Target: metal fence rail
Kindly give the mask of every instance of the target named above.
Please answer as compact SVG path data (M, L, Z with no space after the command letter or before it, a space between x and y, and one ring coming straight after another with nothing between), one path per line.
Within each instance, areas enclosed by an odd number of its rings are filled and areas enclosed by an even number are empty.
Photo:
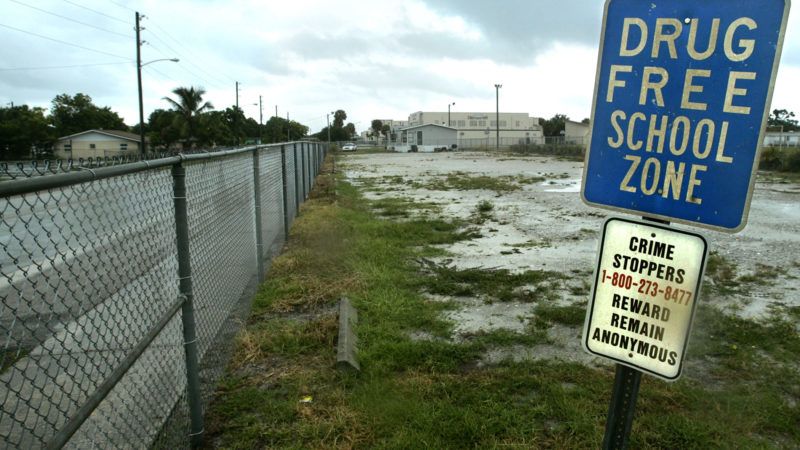
M225 365L234 333L249 309L250 300L266 264L284 242L290 225L312 185L327 149L324 144L299 142L175 157L73 171L0 183L0 297L0 448L185 447L201 443L203 429L202 412Z

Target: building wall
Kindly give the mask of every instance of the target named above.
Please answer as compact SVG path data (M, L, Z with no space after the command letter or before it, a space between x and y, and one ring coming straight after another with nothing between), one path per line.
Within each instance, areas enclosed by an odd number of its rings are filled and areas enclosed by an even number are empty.
M134 142L129 140L95 133L89 133L66 140L58 140L54 147L54 153L55 157L61 159L98 158L135 155L139 153L139 147L138 142ZM71 151L68 150L71 144Z
M496 121L498 115L494 112L450 112L450 126L461 131L475 131L496 130L497 126ZM508 113L500 112L499 117L499 126L501 133L523 130L541 134L543 128L539 124L539 119L526 113ZM419 125L432 123L442 125L448 125L448 112L414 112L409 117L409 126Z
M588 145L588 137L590 130L590 125L582 123L570 121L565 121L565 143L569 144Z

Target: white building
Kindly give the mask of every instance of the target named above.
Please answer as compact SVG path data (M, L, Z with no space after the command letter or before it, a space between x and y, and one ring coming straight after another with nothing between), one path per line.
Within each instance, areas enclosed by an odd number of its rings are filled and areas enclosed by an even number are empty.
M763 145L765 147L795 147L800 146L800 133L788 131L784 132L780 131L768 131L765 133Z
M531 116L527 113L515 113L499 112L499 128L496 112L442 112L426 112L421 111L410 114L408 122L409 127L427 124L433 124L449 126L457 130L458 148L481 147L496 146L498 127L499 129L500 145L505 146L529 143L536 143L543 142L543 132L538 118ZM402 139L408 139L401 134L395 141L400 144L406 143Z
M457 133L458 132L455 128L437 124L424 124L401 129L400 133L406 137L405 143L394 143L394 149L399 152L407 152L411 151L426 152L433 152L439 149L444 149L451 150L458 140Z
M564 143L568 144L588 146L589 142L590 124L587 123L577 122L566 120L565 125Z

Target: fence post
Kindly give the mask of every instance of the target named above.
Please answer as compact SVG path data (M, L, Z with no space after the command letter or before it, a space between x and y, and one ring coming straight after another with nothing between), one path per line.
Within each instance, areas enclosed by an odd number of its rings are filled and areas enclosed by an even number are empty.
M305 143L301 143L301 162L302 160L301 167L302 176L303 198L302 196L304 202L307 197L307 177L306 168Z
M176 224L179 288L180 292L186 299L182 306L182 319L187 378L187 400L189 408L191 429L189 434L191 446L198 449L202 444L204 429L202 405L199 376L198 350L193 301L192 272L190 261L190 242L185 178L186 172L181 161L172 166L172 172L174 192L174 208Z
M253 152L253 170L254 188L255 226L257 259L258 280L261 284L264 280L264 259L263 252L264 246L263 241L262 220L261 209L260 174L259 147L256 147Z
M284 226L285 242L288 242L289 236L289 223L288 200L288 189L286 151L285 145L281 145L281 165L283 202L283 216Z
M295 217L299 215L300 195L299 176L299 172L300 168L298 164L297 143L293 144L294 173L295 195Z

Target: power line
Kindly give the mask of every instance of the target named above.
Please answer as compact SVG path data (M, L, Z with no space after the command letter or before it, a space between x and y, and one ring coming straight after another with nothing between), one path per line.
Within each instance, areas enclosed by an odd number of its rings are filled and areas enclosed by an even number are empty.
M132 12L135 12L135 10L125 5L123 5L115 1L111 0L109 0L109 2L121 8L127 9L128 10Z
M128 35L113 31L98 27L97 26L74 19L46 10L24 3L17 0L8 0L10 1L29 8L57 17L76 23L99 30L108 33L120 36L127 38L133 38L133 35Z
M127 21L101 12L79 4L69 0L62 0L65 2L75 6L89 11L102 16L130 25L131 23Z
M62 69L69 68L92 67L96 66L128 64L135 63L135 61L131 60L124 62L110 62L102 63L80 64L73 65L51 66L29 67L5 68L0 68L0 71L18 71L41 70Z
M35 36L44 39L70 46L93 52L127 60L129 60L129 57L115 54L99 50L86 47L76 44L53 38L10 26L5 24L0 23L0 26L13 30Z
M179 41L172 36L155 22L151 21L156 28L162 32L173 41L178 45L184 49L190 56L195 56L190 49L185 46ZM210 73L206 71L201 67L193 63L187 59L188 62L197 68L201 71L212 77L216 78L221 81L221 79ZM235 82L236 80L227 75L225 75L229 80ZM223 81L222 82L227 84L227 81ZM175 51L174 49L171 50Z
M151 30L149 35L163 44L171 51L181 58L181 61L184 61L193 66L210 77L223 84L227 86L227 82L222 80L191 61L191 59L185 57L185 54L182 54L176 50L171 46L166 41L162 39L156 34ZM203 79L202 77L195 75L199 78ZM155 26L160 29L155 23L154 24ZM203 80L210 84L207 80ZM189 70L184 67L187 71Z

